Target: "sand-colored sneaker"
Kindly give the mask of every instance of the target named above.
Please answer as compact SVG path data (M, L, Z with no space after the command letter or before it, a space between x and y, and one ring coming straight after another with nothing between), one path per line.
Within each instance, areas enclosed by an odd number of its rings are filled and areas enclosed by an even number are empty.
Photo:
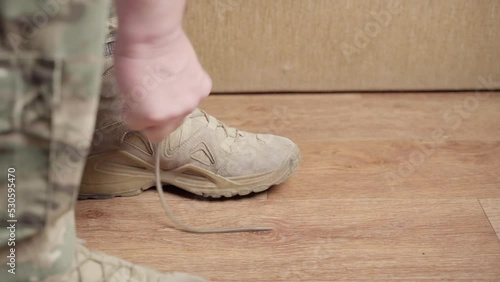
M300 160L299 147L287 138L271 135L247 133L227 126L201 110L196 110L186 118L183 124L160 143L158 149L141 133L129 130L123 122L121 97L116 83L113 56L116 26L110 25L110 31L106 43L100 102L92 145L83 176L79 197L84 199L89 198L107 198L117 196L129 196L136 195L155 185L154 156L160 154L160 176L162 184L171 184L197 195L212 197L228 197L263 191L272 186L286 181L298 167ZM155 74L152 69L150 74L145 72L144 89L155 86Z
M276 136L247 133L227 126L201 110L195 110L179 128L162 141L157 152L149 140L139 132L128 130L121 121L96 130L94 141L102 140L93 147L85 168L79 198L105 198L117 196L130 196L138 194L154 185L154 154L160 154L161 182L171 184L197 195L213 197L230 197L236 195L244 195L265 190L288 179L299 165L300 155L298 147L288 139Z

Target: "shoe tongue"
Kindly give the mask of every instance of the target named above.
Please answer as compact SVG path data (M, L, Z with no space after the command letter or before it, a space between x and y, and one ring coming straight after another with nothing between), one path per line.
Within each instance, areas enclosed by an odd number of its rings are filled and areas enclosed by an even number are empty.
M215 132L215 137L218 142L222 142L227 136L226 130L221 126L219 126L219 122L212 117L207 114L203 113L200 109L196 109L189 117L192 123L192 133L196 132L199 130L210 130ZM213 118L214 120L211 124L209 118Z
M201 130L209 130L213 132L209 133L212 136L215 131L215 136L218 143L222 142L227 136L223 128L219 126L216 126L215 129L211 129L207 128L209 123L207 119L203 114L199 114L200 110L196 110L187 117L182 124L174 131L168 135L168 144L169 150L174 150L181 145L195 134ZM206 132L201 134L207 134Z
M215 137L218 142L223 142L221 141L228 137L227 136L225 131L221 126L209 127L209 122L205 116L202 115L191 118L192 133L196 132L199 130L207 130L215 132Z

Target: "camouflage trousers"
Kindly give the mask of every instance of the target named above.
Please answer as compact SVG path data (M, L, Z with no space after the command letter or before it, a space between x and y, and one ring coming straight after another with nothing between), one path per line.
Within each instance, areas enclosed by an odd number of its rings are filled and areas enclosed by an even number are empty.
M37 281L66 270L72 264L75 242L74 208L84 164L92 137L98 100L103 49L109 0L0 0L0 229L0 281Z

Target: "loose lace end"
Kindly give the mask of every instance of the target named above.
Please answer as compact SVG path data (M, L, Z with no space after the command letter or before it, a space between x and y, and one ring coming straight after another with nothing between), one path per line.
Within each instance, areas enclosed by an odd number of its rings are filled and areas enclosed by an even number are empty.
M169 219L174 223L174 227L179 230L191 233L223 233L244 232L267 231L273 230L273 227L241 227L219 228L208 228L204 229L192 227L185 224L179 221L169 208L166 202L161 181L160 176L160 151L161 143L155 145L155 183L160 199L161 204L164 211Z

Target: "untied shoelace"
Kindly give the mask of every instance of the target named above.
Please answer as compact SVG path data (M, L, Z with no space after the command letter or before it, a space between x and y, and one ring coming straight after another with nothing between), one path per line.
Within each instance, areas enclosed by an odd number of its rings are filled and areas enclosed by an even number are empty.
M273 230L273 227L238 227L216 228L198 228L189 226L179 221L169 208L165 199L163 188L160 177L160 153L161 143L155 144L155 175L156 189L157 189L162 207L167 216L174 224L174 228L183 231L191 233L219 233L242 232L265 231Z

